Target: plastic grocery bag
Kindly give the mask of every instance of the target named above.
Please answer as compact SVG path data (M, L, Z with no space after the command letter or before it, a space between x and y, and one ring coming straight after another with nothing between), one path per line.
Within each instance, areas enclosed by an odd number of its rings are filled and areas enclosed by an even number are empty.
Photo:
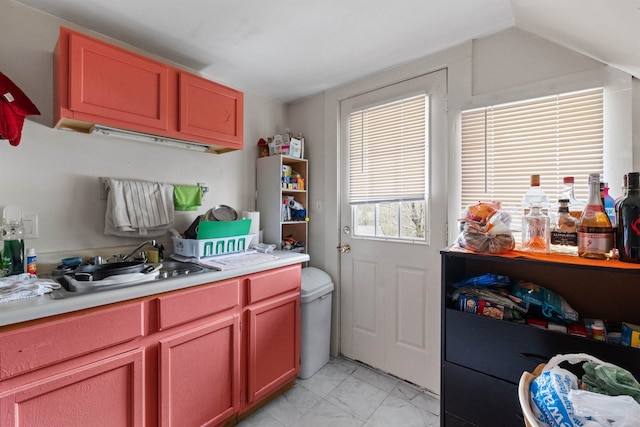
M640 405L632 397L627 395L613 396L592 392L585 390L570 390L568 394L568 398L572 405L575 415L593 420L600 426L631 427L636 427L640 426Z
M540 425L555 427L583 427L612 426L617 427L640 426L640 418L636 415L635 406L626 406L627 399L619 400L620 396L609 396L602 394L597 394L598 406L593 396L581 394L576 396L574 392L578 391L578 379L575 374L559 366L563 362L575 364L587 361L596 363L601 366L616 367L587 354L580 354L556 355L546 364L542 372L531 384L530 392L531 396L531 408ZM633 404L637 405L634 399L630 397ZM603 406L608 410L597 409ZM593 404L593 409L588 408ZM611 403L602 403L606 401Z

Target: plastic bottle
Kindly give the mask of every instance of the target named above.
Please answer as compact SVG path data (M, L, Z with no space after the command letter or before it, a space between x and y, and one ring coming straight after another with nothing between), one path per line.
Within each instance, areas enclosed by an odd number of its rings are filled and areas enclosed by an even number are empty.
M578 220L571 215L569 209L569 199L560 199L558 202L559 206L557 215L550 234L551 252L570 255L577 255L577 236Z
M617 213L617 220L618 224L617 231L617 247L620 261L635 263L640 263L640 173L636 172L632 172L628 174L628 189L627 196L619 203Z
M612 196L609 195L609 188L605 182L604 193L604 204L605 210L612 224L612 227L616 227L615 203L615 201Z
M24 243L23 239L24 233L24 229L22 221L22 209L16 206L6 206L3 211L2 227L3 241L2 269L5 276L24 273Z
M522 234L522 250L525 251L547 253L550 251L550 220L548 216L543 213L540 206L535 204L530 207L530 212L524 215L523 219Z
M578 255L585 258L602 259L606 259L610 258L614 240L614 230L601 202L599 189L600 179L598 173L593 173L589 175L589 198L586 206L581 216L578 231Z
M4 277L10 274L11 266L11 258L9 257L5 258L4 253L4 240L0 240L1 245L0 246L0 277ZM0 230L0 235L1 233L2 235L2 230Z
M535 205L539 207L544 214L548 213L549 204L548 197L545 192L541 189L540 184L540 175L531 175L531 182L529 190L525 194L522 198L521 202L523 214L528 214L532 206Z
M36 275L37 273L37 269L36 260L37 258L36 253L34 248L28 248L27 250L26 265L26 272L30 274Z

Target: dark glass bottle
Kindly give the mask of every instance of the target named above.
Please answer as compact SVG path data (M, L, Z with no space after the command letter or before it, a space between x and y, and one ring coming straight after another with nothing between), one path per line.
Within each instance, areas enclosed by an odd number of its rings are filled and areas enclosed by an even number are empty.
M620 203L618 207L617 216L618 227L617 234L617 245L620 261L635 263L640 263L640 173L636 172L632 172L628 174L627 182L628 188L627 195Z

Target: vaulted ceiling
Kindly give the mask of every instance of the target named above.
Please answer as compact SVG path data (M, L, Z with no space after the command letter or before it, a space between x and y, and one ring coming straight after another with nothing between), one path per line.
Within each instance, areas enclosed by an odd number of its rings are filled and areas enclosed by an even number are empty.
M514 26L619 68L635 76L640 76L640 0L336 0L15 0L24 4L186 66L229 85L286 102L304 97L479 37L485 36Z

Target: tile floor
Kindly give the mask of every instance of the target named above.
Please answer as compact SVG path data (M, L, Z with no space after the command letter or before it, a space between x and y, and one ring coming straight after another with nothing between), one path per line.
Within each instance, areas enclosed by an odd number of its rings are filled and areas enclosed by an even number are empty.
M295 386L240 423L238 427L281 427L285 426L302 427L325 427L329 426L344 427L358 426L369 427L391 427L395 426L410 427L428 427L439 426L439 400L423 390L396 378L379 372L357 362L342 358L332 358L329 363L307 380L297 379Z

